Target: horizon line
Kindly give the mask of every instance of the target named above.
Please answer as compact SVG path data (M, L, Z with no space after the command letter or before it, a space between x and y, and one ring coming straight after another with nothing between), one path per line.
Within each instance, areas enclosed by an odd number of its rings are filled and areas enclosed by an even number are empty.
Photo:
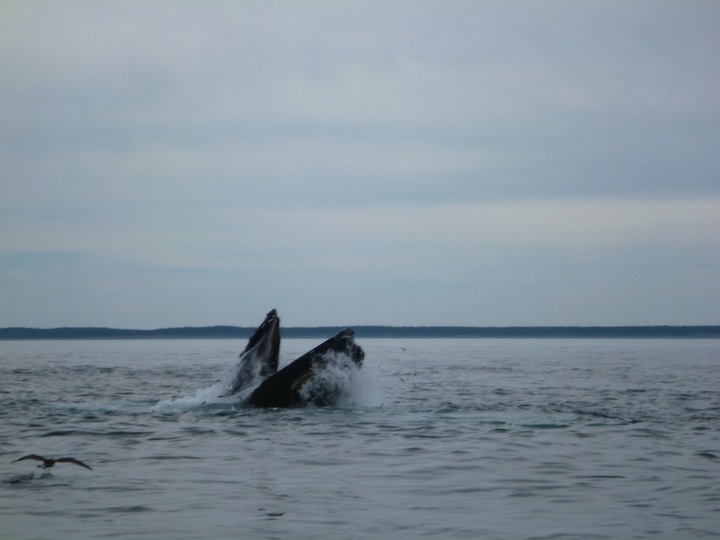
M360 338L385 337L391 338L494 337L683 337L699 337L720 338L720 325L636 325L614 326L403 326L378 325L286 327L281 331L287 338L328 337L346 328L351 328ZM225 325L209 326L190 326L149 329L129 329L105 327L56 327L52 328L10 327L0 328L0 340L67 339L159 339L248 338L257 328Z
M475 328L483 329L488 328L687 328L691 327L702 328L720 328L720 323L715 324L586 324L582 325L558 324L539 325L535 324L495 325L441 324L357 324L353 325L323 324L308 326L288 326L283 328L290 329L361 328ZM66 329L102 329L132 331L153 331L173 329L237 328L243 329L250 328L257 328L257 325L250 326L223 324L164 326L152 328L136 328L124 327L79 325L73 326L58 326L46 327L17 325L0 327L0 331L11 329L53 330Z

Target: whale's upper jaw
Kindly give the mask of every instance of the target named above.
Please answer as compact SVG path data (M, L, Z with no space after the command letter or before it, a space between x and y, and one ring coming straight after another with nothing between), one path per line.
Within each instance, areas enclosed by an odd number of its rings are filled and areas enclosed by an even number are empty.
M279 361L280 339L280 320L274 308L267 314L265 319L250 338L246 347L240 355L236 373L225 394L227 396L235 394L257 382L258 377L266 378L274 374L277 370Z

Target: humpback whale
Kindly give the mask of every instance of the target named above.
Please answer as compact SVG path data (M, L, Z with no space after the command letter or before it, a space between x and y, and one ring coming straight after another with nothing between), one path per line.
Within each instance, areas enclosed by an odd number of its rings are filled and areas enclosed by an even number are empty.
M245 349L240 355L238 366L225 394L227 396L238 394L261 381L246 400L247 405L259 407L296 407L310 404L322 406L331 405L337 401L342 391L337 379L326 375L334 370L343 372L354 367L361 368L364 357L364 350L354 342L354 332L350 329L345 329L301 356L277 372L280 343L280 320L274 308L252 335Z

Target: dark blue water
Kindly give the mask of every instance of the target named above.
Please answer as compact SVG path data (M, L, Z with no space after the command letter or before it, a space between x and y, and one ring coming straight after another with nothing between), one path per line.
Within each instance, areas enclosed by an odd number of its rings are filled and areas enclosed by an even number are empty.
M629 538L668 539L717 538L720 524L720 346L719 340L359 340L366 352L366 366L349 380L346 397L340 407L263 411L209 398L212 389L231 369L245 342L224 340L0 342L0 539L80 538L294 538L485 538L490 539ZM51 456L72 455L92 465L93 472L71 464L58 464L50 473L39 470L34 461L9 462L29 452ZM286 362L309 349L318 341L284 340L282 357Z

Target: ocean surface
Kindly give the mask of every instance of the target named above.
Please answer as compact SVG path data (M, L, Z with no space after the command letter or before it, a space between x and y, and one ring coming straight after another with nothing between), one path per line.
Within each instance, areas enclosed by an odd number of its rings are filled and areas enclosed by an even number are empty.
M212 398L209 390L231 372L246 342L237 340L0 341L0 539L421 539L717 539L720 533L720 340L620 339L358 339L366 353L365 366L348 378L343 401L336 407L262 410ZM64 462L45 472L32 460L10 463L30 452L51 457L72 456L90 464L92 471ZM283 340L280 364L287 363L323 340Z

